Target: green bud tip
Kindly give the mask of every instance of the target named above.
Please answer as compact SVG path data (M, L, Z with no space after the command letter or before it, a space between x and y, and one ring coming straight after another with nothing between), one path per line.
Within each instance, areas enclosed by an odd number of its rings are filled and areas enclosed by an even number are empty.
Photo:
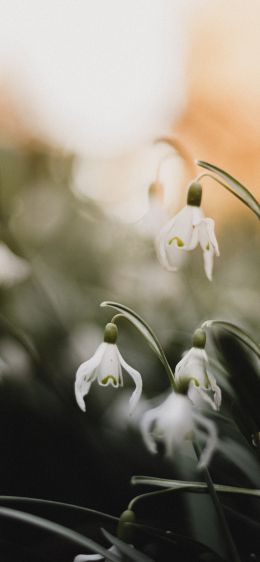
M198 182L192 182L189 187L187 197L187 204L193 206L197 206L199 207L201 203L202 193L202 187L200 183Z
M204 349L206 344L206 332L202 329L200 328L196 330L195 331L192 338L192 346L195 347Z
M123 511L119 519L117 530L117 534L118 538L124 541L124 542L131 543L133 538L133 527L129 525L126 524L129 523L135 523L136 517L135 518L135 513L131 510L126 510L124 511Z
M106 325L104 332L104 342L114 344L116 343L118 334L118 330L117 326L113 323L111 322Z

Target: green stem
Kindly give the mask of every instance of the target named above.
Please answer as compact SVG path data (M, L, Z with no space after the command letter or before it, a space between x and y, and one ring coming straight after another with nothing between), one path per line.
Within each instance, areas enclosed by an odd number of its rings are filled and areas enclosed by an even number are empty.
M237 197L238 199L248 206L250 206L246 203L245 203L245 199L236 191L231 188L230 186L213 175L209 173L201 173L203 174L199 174L196 178L195 181L200 181L203 177L207 177L214 180L216 182L222 186L226 189L231 193ZM257 215L259 219L259 215L257 213Z
M226 183L220 180L216 177L213 175L209 173L201 173L203 174L199 174L196 178L195 181L200 181L203 177L207 177L214 180L238 198L243 202L244 202L243 198L238 194L231 189Z
M109 560L112 562L118 562L118 557L91 539L73 530L62 525L39 516L24 512L8 508L4 508L0 507L0 520L9 520L10 523L21 524L28 528L34 528L44 532L46 532L59 538L59 539L68 541L78 548L92 550L93 552L101 555L105 560Z
M138 485L159 486L169 490L193 492L205 493L209 492L207 486L204 482L195 482L178 480L164 479L154 477L142 476L132 476L131 480L131 484ZM214 487L217 492L224 494L245 495L253 497L260 498L260 489L255 489L233 486L218 484L214 483Z
M158 490L142 494L139 495L135 497L129 502L128 507L129 510L132 510L136 503L144 499L148 499L155 496L161 495L178 491L178 489L170 488L166 488L168 489Z
M172 389L175 390L174 374L170 366L162 346L159 340L156 335L150 327L138 314L133 311L130 311L136 319L143 324L152 337L156 344L160 352L160 359L165 369L169 379L170 384ZM122 318L127 320L136 328L137 328L134 322L127 316L123 313L118 313L111 319L111 323L115 323L118 319Z
M239 555L228 525L225 517L223 509L216 492L211 476L207 467L201 469L203 474L214 506L223 532L223 535L226 541L227 547L230 557L230 562L241 562ZM194 451L198 459L200 458L200 453L201 453L199 445L197 443L193 442Z
M85 507L58 501L52 500L48 500L37 498L32 498L16 496L4 496L0 495L0 506L6 505L8 506L13 504L18 505L23 504L31 506L35 505L44 507L48 506L56 508L62 507L71 511L80 512L97 516L98 517L106 518L116 523L118 522L118 517L113 516L109 514Z

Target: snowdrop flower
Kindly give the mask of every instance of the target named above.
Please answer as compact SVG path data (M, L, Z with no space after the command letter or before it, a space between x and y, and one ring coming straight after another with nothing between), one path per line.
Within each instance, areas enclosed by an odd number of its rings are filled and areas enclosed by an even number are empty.
M220 409L221 401L221 390L217 384L215 377L207 371L208 361L207 354L205 350L206 338L205 330L199 329L194 332L192 343L193 343L193 347L188 351L177 365L175 371L175 383L178 391L188 395L188 396L194 404L199 405L202 399L207 402L216 410Z
M75 389L75 394L78 405L84 412L86 409L84 396L88 394L92 383L96 380L100 386L106 386L111 385L115 388L123 386L122 367L130 375L134 382L136 387L130 398L130 413L134 409L142 393L142 379L140 373L132 367L128 365L121 355L116 344L118 332L117 326L113 323L108 323L105 328L104 337L104 342L99 345L93 356L79 367L76 374Z
M109 562L109 561L99 554L88 554L90 555L79 554L74 558L73 562L83 562L96 561L100 561ZM116 545L112 545L108 550L113 554L117 556L119 561L123 560L122 554L119 550Z
M199 243L202 249L204 260L204 267L207 278L211 281L212 277L214 255L219 256L219 250L214 231L214 220L210 218L205 218L204 214L200 206L202 194L202 186L197 182L193 182L189 187L187 199L187 205L161 229L156 240L156 247L159 261L168 271L175 271L179 268L183 255L183 251L192 251Z
M205 447L201 455L198 467L199 469L207 465L210 461L212 455L217 444L217 434L215 424L204 416L196 412L191 402L188 397L183 395L172 392L164 402L163 404L145 413L141 425L141 430L145 444L151 453L157 453L157 442L163 442L167 456L172 457L185 439L192 439L193 437L206 438L206 442Z

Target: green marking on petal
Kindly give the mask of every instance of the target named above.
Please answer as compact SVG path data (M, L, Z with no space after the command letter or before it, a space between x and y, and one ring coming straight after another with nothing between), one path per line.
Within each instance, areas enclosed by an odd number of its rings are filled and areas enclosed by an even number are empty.
M176 236L172 238L168 241L169 246L170 245L175 241L176 241L178 247L182 247L184 246L184 242L177 236Z
M193 381L195 386L198 387L200 387L200 382L198 381L199 380L193 377L192 378L191 376L190 381Z
M205 250L210 250L210 246L209 242L208 242L205 248Z
M117 378L115 376L111 375L108 375L101 380L101 384L105 385L109 384L110 380L111 382L114 386L117 386L118 382Z

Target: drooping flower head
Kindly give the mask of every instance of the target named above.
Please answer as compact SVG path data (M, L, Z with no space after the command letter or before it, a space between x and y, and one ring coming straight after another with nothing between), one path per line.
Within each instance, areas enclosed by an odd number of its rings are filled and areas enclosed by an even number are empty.
M142 389L142 379L140 373L128 364L126 362L121 355L116 344L118 333L117 326L113 323L108 323L105 328L104 335L104 340L98 347L93 356L79 367L76 374L75 389L76 400L80 408L85 412L86 408L84 398L88 393L93 382L97 380L98 384L102 386L106 386L110 385L116 388L123 385L122 367L130 375L134 382L136 387L130 399L130 412L134 409L141 395Z
M206 441L205 446L199 461L198 468L201 468L209 463L212 455L217 444L217 434L215 426L213 422L197 412L188 397L174 392L172 392L160 406L146 412L142 420L141 427L143 438L147 447L151 453L156 453L158 444L160 442L164 443L166 455L172 458L176 451L181 445L185 439L191 439L195 437L203 437Z
M199 405L202 399L210 404L214 410L219 410L221 403L221 390L216 381L215 377L208 371L208 358L205 350L206 338L206 334L203 329L199 329L194 332L192 341L193 345L191 349L188 351L177 365L175 369L175 382L177 390L178 391L188 395L188 396L194 404Z
M202 189L201 184L197 182L193 182L189 188L187 198L187 205L175 216L162 227L156 240L157 255L160 262L168 271L176 271L180 266L183 256L183 251L190 251L196 248L199 243L203 252L205 273L208 279L212 280L213 263L214 255L219 256L218 244L214 232L214 220L210 218L205 218L203 211L201 208Z

